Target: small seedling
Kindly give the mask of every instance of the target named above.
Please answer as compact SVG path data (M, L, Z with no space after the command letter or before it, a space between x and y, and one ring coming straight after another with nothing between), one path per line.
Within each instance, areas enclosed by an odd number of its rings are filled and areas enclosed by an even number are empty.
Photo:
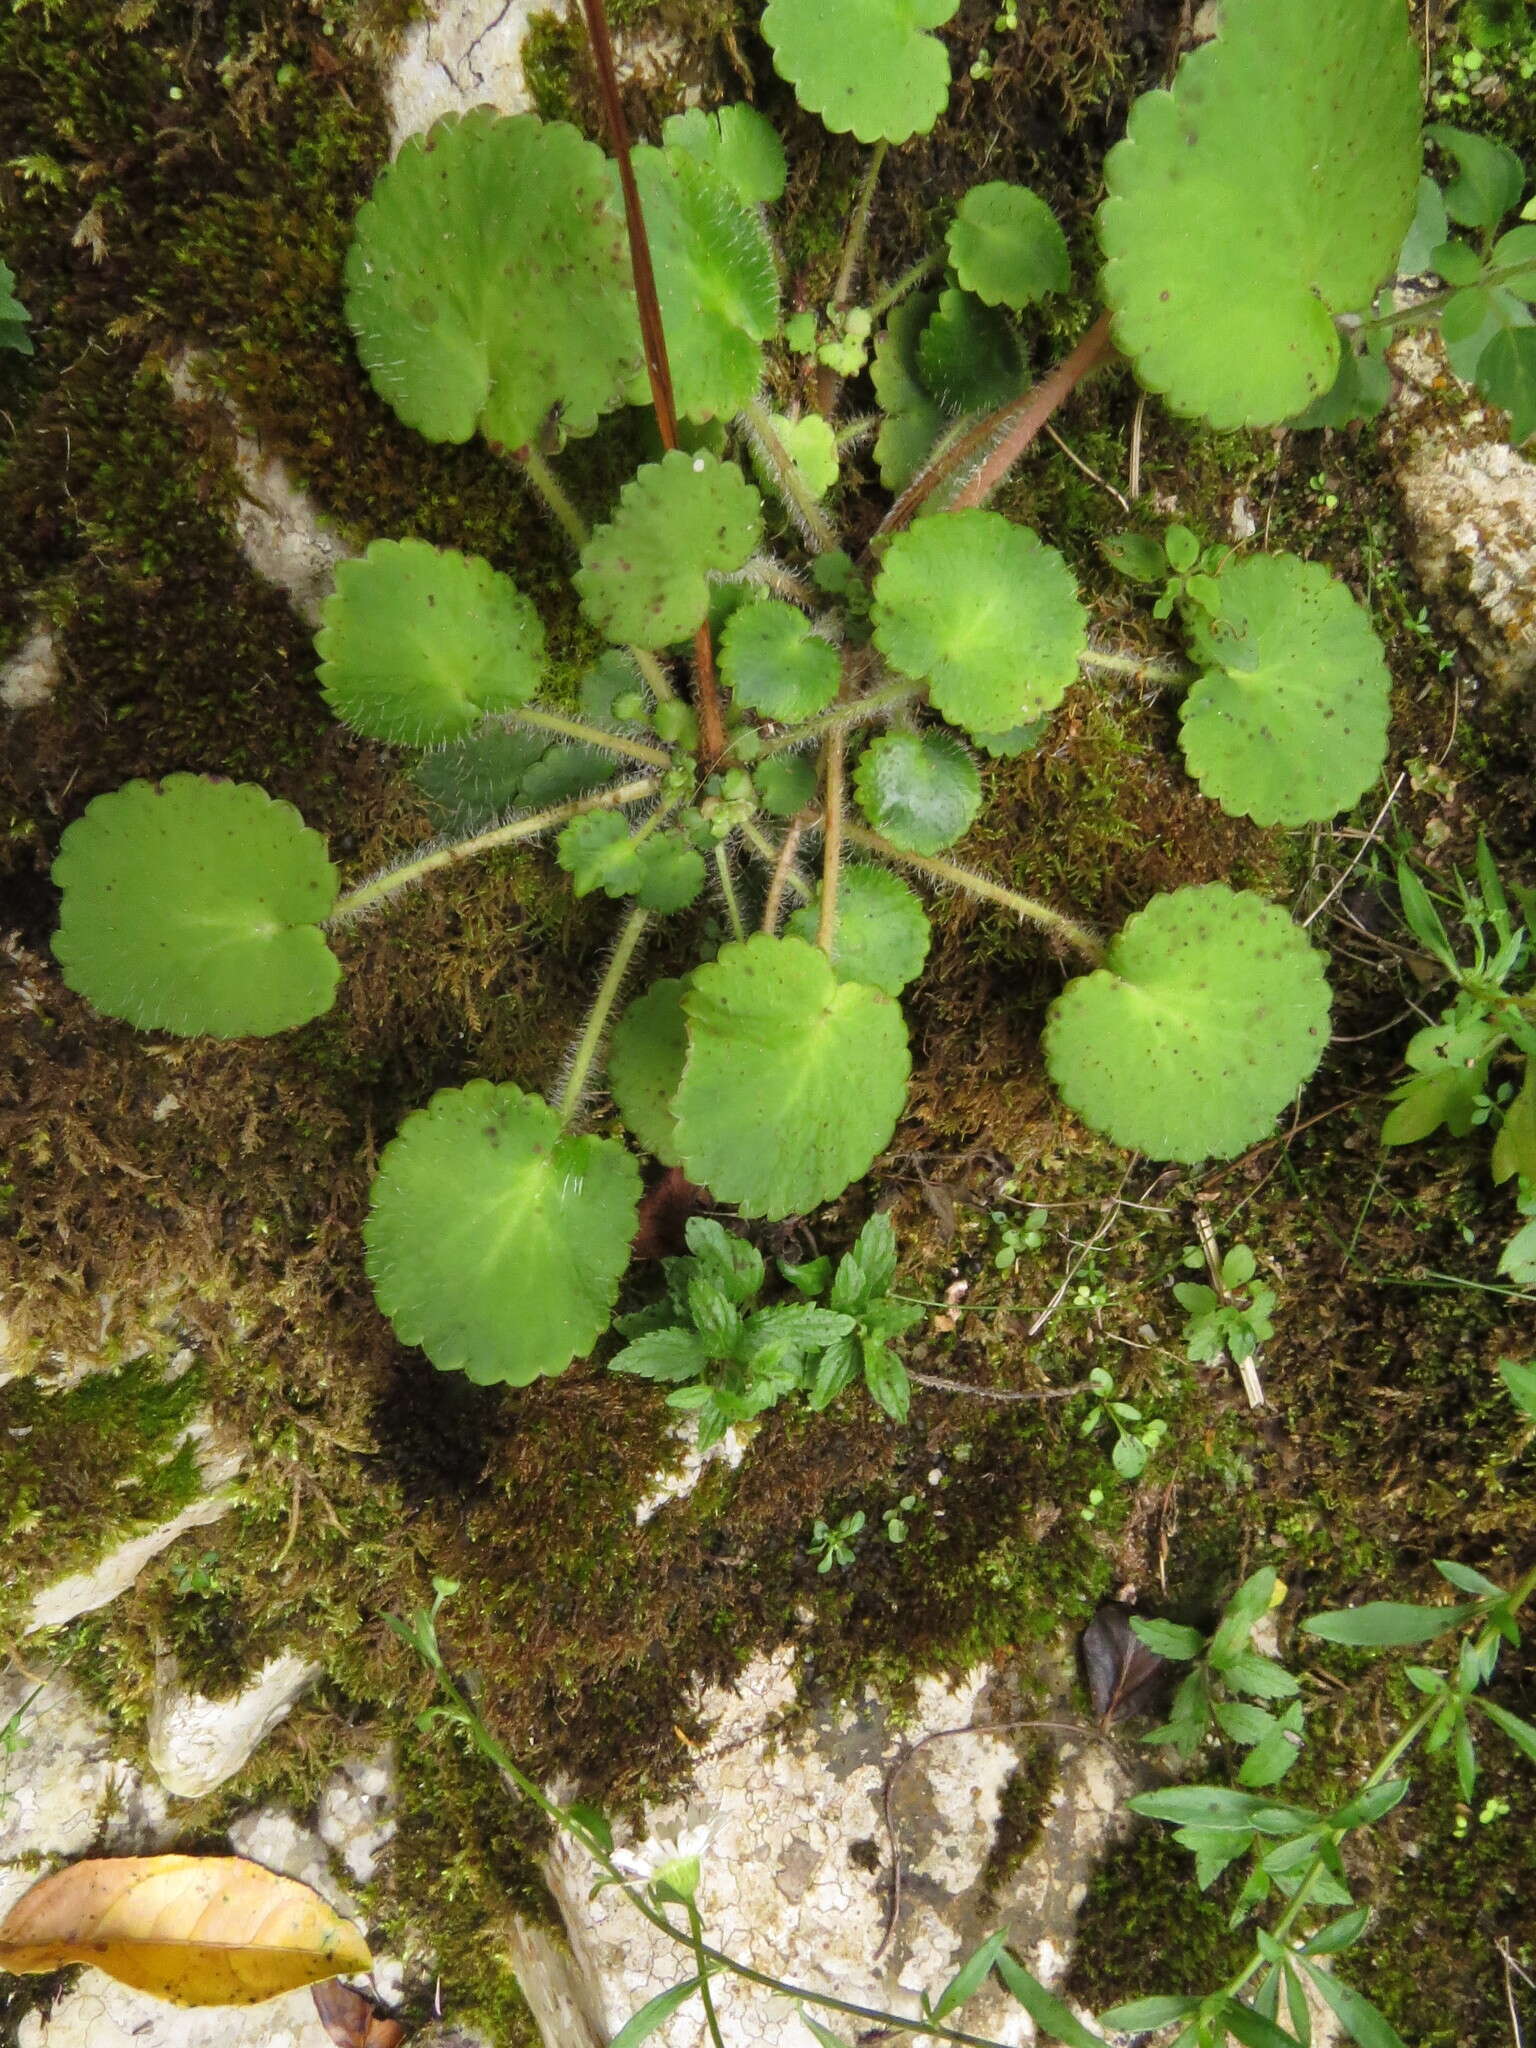
M893 1545L899 1545L905 1542L909 1533L909 1516L921 1506L919 1495L909 1493L903 1496L897 1506L883 1510L882 1517L886 1536Z
M1046 1241L1048 1226L1048 1211L1039 1207L1029 1207L1022 1217L998 1210L989 1211L989 1218L997 1233L998 1246L993 1255L993 1267L1000 1272L1011 1271L1021 1257L1038 1251Z
M855 1562L855 1542L865 1526L866 1517L862 1510L856 1510L832 1526L819 1518L815 1521L808 1549L810 1555L820 1560L817 1567L819 1573L827 1574L835 1567L846 1569Z
M1079 1426L1079 1434L1085 1438L1094 1434L1107 1421L1115 1429L1115 1442L1111 1452L1111 1461L1117 1473L1128 1482L1139 1478L1151 1457L1166 1437L1168 1425L1163 1419L1144 1419L1141 1409L1116 1397L1114 1377L1106 1368L1094 1367L1088 1375L1089 1383L1097 1398Z
M1175 1284L1173 1294L1185 1313L1186 1356L1194 1363L1212 1362L1226 1356L1238 1367L1252 1407L1261 1406L1264 1400L1255 1362L1259 1346L1274 1335L1271 1313L1277 1300L1273 1289L1255 1281L1257 1263L1249 1246L1238 1244L1220 1256L1207 1218L1196 1212L1202 1243L1185 1248L1182 1261L1186 1268L1207 1271L1209 1284L1183 1282Z

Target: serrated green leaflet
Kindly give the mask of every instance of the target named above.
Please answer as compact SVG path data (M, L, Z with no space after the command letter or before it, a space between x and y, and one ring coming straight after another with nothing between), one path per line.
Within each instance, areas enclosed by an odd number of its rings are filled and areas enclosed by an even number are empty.
M968 510L925 521L897 535L887 549L873 595L874 642L892 665L910 677L927 681L930 701L947 720L979 735L1002 733L1036 718L1062 701L1087 644L1086 617L1064 558L1030 531L988 510Z
M545 637L538 613L512 581L482 559L413 540L373 542L362 558L340 564L316 640L322 690L335 715L364 735L390 743L429 746L460 738L477 725L484 713L521 707L533 695L541 676Z
M1005 315L964 291L945 289L920 336L916 351L922 384L950 414L993 409L1019 394L1028 378L1018 338Z
M440 828L463 836L480 830L521 802L525 777L543 757L549 745L544 733L505 727L500 721L490 719L460 740L421 756L412 771L412 780L428 802ZM605 756L604 767L613 765Z
M607 1326L636 1225L641 1180L634 1160L615 1140L568 1134L549 1105L513 1086L477 1080L462 1088L443 1090L406 1119L382 1155L364 1230L368 1272L378 1301L402 1342L420 1346L439 1369L464 1372L477 1383L527 1384L585 1354Z
M683 1071L686 1043L682 999L686 983L669 977L658 981L627 1007L614 1030L606 1065L610 1090L625 1126L640 1144L664 1166L680 1165L672 1103Z
M1235 561L1220 576L1220 613L1191 615L1188 634L1190 656L1207 670L1189 690L1181 710L1181 741L1187 765L1203 791L1231 815L1249 817L1262 826L1321 822L1352 805L1375 778L1385 757L1391 679L1369 618L1348 590L1321 566L1281 554Z
M734 415L756 395L761 376L761 345L778 325L778 287L772 245L759 217L740 200L724 173L683 149L642 146L633 152L633 165L645 214L677 408L681 416L698 421Z
M894 997L921 972L931 941L930 924L921 903L905 882L890 871L864 862L846 865L840 878L831 965L840 979L867 983ZM814 943L818 930L820 890L811 903L794 912L785 926L788 933Z
M1065 1101L1093 1128L1155 1159L1189 1163L1233 1155L1266 1133L1320 1060L1328 1037L1329 994L1320 956L1282 911L1254 896L1211 883L1162 895L1130 919L1109 948L1103 967L1070 983L1053 1004L1043 1042L1048 1068Z
M425 137L410 137L360 212L346 263L346 315L374 387L405 423L435 441L464 442L478 429L493 443L514 449L534 439L557 406L565 432L587 435L619 403L642 363L621 211L612 199L609 166L600 152L565 124L546 125L530 114L505 119L484 108L439 122Z
M582 565L573 578L588 616L613 641L657 649L687 638L708 613L710 575L732 572L746 561L760 537L759 498L734 466L706 454L671 450L659 462L645 465L623 489L613 521L596 529L582 552Z
M182 774L155 784L138 780L95 799L63 835L51 875L63 892L61 922L52 944L68 985L105 1013L146 1029L229 1038L267 1036L303 1023L330 1008L340 968L317 925L334 907L337 879L320 835L304 825L296 811L255 786Z
M980 778L974 762L959 741L946 732L884 734L866 746L854 773L854 790L860 808L871 826L901 849L926 855L936 853L961 838L973 822L981 801Z
M805 615L789 603L771 598L739 609L727 624L720 642L720 677L739 705L776 721L795 724L828 707L836 696L840 666L838 651L829 641L814 634Z
M960 0L845 0L835 9L822 0L769 0L760 27L773 52L776 71L792 84L801 106L818 115L833 133L851 133L862 142L903 142L930 130L948 100L949 56L940 40L925 31L942 26L955 14Z
M723 947L717 959L696 969L683 996L689 1053L674 1101L678 1149L688 1176L749 1215L776 1218L805 1211L831 1198L864 1173L889 1140L904 1101L909 1065L906 1028L897 1004L865 984L838 981L822 953L799 938L762 935Z
M709 113L694 107L663 122L663 143L672 149L685 151L723 174L738 198L747 205L771 203L782 196L788 172L782 143L770 122L749 105L737 103Z
M1340 356L1333 316L1365 307L1394 265L1415 210L1420 167L1417 60L1400 0L1355 0L1351 6L1319 8L1313 0L1226 0L1220 37L1185 56L1171 90L1143 94L1105 166L1107 197L1099 212L1104 295L1114 315L1114 335L1144 383L1181 412L1202 416L1220 428L1287 420L1333 385Z
M937 302L937 295L919 293L897 306L874 349L871 374L882 422L874 447L883 485L890 491L901 491L926 460L945 425L944 412L922 382L918 360L920 337Z
M989 305L1006 305L1018 310L1054 292L1065 291L1071 276L1065 235L1050 208L1028 188L1000 181L972 187L963 197L946 240L955 274L962 287Z

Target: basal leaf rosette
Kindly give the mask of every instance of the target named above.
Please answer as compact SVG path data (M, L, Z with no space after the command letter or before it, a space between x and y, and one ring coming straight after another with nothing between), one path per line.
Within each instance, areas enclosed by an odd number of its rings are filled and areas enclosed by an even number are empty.
M951 262L960 285L990 306L1008 305L1018 311L1052 293L1064 291L1071 280L1066 238L1052 210L1029 188L999 181L972 187L963 197L947 236Z
M981 803L981 781L974 761L954 735L939 731L884 734L866 745L854 773L854 793L860 808L872 828L903 851L931 856L964 836L973 822Z
M886 551L873 594L874 641L887 660L905 675L927 682L929 700L945 719L978 735L1002 732L1030 721L1061 703L1087 646L1086 617L1065 559L1030 530L988 510L972 509L921 522L897 535Z
M359 213L345 268L347 318L374 387L405 423L434 441L465 442L478 428L491 442L513 449L530 442L557 406L566 432L588 435L602 414L618 406L642 362L622 210L613 198L608 160L570 126L480 109L438 122L425 136L410 137Z
M680 415L698 422L736 414L756 396L762 376L762 343L778 330L778 283L772 244L758 213L742 201L724 173L683 149L640 146L632 159L646 222L676 404Z
M537 611L513 582L482 559L409 539L375 541L361 558L340 564L316 639L322 691L335 714L361 734L389 743L432 747L462 738L488 713L515 709L530 700L541 677L545 635Z
M658 649L688 638L708 613L710 576L740 569L757 545L761 530L760 498L735 466L702 452L671 450L658 462L645 465L623 489L613 520L595 530L584 549L574 580L589 619L614 642Z
M63 835L52 873L63 894L61 922L52 944L68 985L103 1012L145 1029L224 1038L267 1036L304 1023L331 1007L340 967L318 926L334 906L338 884L322 838L292 808L255 786L178 773L156 784L139 780L93 800Z
M759 24L780 76L790 82L801 106L818 115L832 133L852 133L861 142L903 143L918 133L928 133L947 103L950 74L948 53L941 42L926 31L945 25L956 12L960 0L842 0L834 7L825 0L770 0Z
M760 935L724 946L716 959L693 972L683 998L688 1048L683 1076L673 1101L679 1154L688 1177L750 1215L777 1218L810 1210L835 1196L864 1173L889 1141L903 1104L910 1065L905 1024L898 1004L867 984L838 980L822 952L799 938Z
M1102 967L1072 981L1052 1005L1043 1043L1049 1073L1067 1104L1088 1124L1121 1145L1158 1159L1186 1163L1234 1155L1266 1133L1317 1065L1327 1042L1330 999L1321 956L1284 912L1253 894L1213 884L1184 888L1156 898L1128 921L1109 948Z
M843 868L839 881L831 964L840 979L867 983L894 997L921 973L931 942L931 926L921 903L907 884L890 870L867 863L849 863ZM820 890L810 903L794 912L785 925L787 933L814 943L819 925Z
M1192 686L1181 709L1183 755L1203 791L1231 815L1251 817L1257 824L1292 826L1329 819L1355 802L1376 777L1386 753L1391 678L1369 618L1352 594L1321 566L1287 555L1257 555L1235 562L1220 575L1220 613L1196 616L1189 630L1189 652L1207 670Z
M640 1145L665 1167L681 1165L672 1103L682 1075L686 1052L686 1026L682 1002L687 983L673 977L659 980L627 1006L614 1029L607 1058L608 1085L625 1126Z
M1166 396L1172 408L1228 429L1287 420L1333 385L1341 356L1333 316L1364 308L1394 265L1415 209L1421 157L1417 62L1401 0L1353 0L1349 6L1318 6L1314 0L1224 0L1220 36L1184 57L1171 90L1146 93L1134 105L1126 135L1105 160L1107 195L1099 214L1104 296L1114 316L1114 337L1147 387Z
M364 1231L368 1271L377 1301L403 1343L420 1346L440 1370L464 1372L475 1383L525 1385L585 1355L608 1324L636 1226L641 1179L632 1157L617 1140L571 1134L547 1104L512 1085L480 1080L438 1092L426 1106L408 1116L381 1156Z

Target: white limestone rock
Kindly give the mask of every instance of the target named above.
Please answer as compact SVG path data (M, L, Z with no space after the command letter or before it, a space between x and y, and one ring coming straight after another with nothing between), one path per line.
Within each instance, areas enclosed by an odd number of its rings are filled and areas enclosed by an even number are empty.
M201 1798L235 1775L319 1675L322 1667L291 1652L267 1661L256 1676L235 1695L217 1700L181 1688L174 1659L158 1661L147 1735L148 1754L155 1774L167 1791L181 1798Z
M0 704L12 712L38 707L49 699L57 685L60 671L58 652L51 629L45 622L39 622L19 648L0 665Z
M358 1884L368 1884L375 1876L380 1855L397 1831L392 1809L395 1795L395 1763L392 1749L387 1746L374 1757L349 1760L330 1779L320 1795L316 1824L321 1838Z

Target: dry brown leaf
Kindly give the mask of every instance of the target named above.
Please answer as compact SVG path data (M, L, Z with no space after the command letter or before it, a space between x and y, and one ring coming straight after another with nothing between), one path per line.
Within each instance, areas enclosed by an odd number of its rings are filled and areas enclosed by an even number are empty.
M368 1971L372 1959L361 1933L309 1887L241 1858L166 1856L89 1860L66 1867L41 1881L18 1901L0 1925L0 1968L20 1974L45 1973L77 1962L92 1965L126 1984L181 2006L252 2005L337 1975Z
M371 2000L351 1986L333 1980L315 1985L312 1992L317 2014L336 2048L397 2048L406 2038L405 2029L399 2022L379 2015Z

